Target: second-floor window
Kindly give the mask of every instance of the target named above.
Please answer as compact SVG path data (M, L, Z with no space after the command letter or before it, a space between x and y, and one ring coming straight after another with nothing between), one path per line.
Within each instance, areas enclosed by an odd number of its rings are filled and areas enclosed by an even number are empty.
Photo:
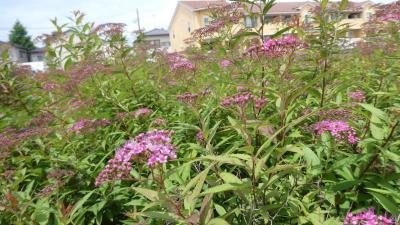
M257 26L257 18L254 16L246 16L244 19L244 23L247 28L253 28Z
M188 31L190 34L191 31L191 27L189 22L188 24Z
M354 19L361 18L361 13L352 13L348 15L348 19Z
M366 13L367 20L371 20L373 17L373 16L372 12L367 12L367 15Z
M209 26L210 22L210 18L208 16L204 16L203 19L204 26Z
M312 18L311 15L307 14L304 16L304 23L307 24L308 24L312 22Z
M287 22L286 23L291 21L291 17L292 19L291 15L284 15L283 18L283 22Z

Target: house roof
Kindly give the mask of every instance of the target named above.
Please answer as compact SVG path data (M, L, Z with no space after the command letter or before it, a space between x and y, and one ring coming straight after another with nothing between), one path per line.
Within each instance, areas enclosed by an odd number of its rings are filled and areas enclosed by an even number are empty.
M166 36L168 35L169 37L169 32L166 30L162 28L157 28L153 29L144 33L145 36Z
M202 10L207 9L211 6L221 6L229 4L224 0L217 0L199 1L190 1L187 0L183 1L179 1L179 3L186 6L192 10L193 11L198 11Z
M309 2L278 2L270 9L268 13L270 14L289 13L295 13L299 12L300 8Z

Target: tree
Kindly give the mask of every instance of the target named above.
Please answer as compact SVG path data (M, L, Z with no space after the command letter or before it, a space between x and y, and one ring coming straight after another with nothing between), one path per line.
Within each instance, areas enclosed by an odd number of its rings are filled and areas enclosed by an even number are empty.
M28 34L25 27L18 21L17 20L9 34L9 41L14 44L24 47L29 50L35 49L34 43L31 40L31 36L28 36Z

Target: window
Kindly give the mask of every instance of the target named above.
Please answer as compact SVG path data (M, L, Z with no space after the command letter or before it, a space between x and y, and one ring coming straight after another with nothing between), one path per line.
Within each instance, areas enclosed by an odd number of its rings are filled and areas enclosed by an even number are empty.
M160 40L153 40L149 41L149 42L152 47L160 47L161 45L160 44Z
M312 21L311 22L312 19L310 15L306 14L304 17L304 23L307 24L311 23Z
M348 31L347 36L349 38L353 38L353 31Z
M286 15L284 16L283 17L283 21L286 22L290 22L291 20L291 15Z
M37 58L38 61L43 61L43 56L42 55L38 55Z
M188 23L188 31L190 34L191 30L190 23Z
M161 47L169 47L170 46L170 42L161 42Z
M209 26L210 23L209 18L208 16L204 16L203 19L204 26Z
M348 15L348 19L354 19L361 18L361 13L352 13Z
M175 39L175 33L173 31L173 39Z
M372 12L367 12L367 16L366 16L368 20L371 20L373 16Z
M331 20L336 20L338 17L338 13L336 12L334 13L332 13L331 16Z
M25 58L25 53L23 51L19 51L19 57L21 58Z
M252 28L256 27L257 23L257 18L253 16L254 17L248 16L247 15L244 19L244 23L247 28Z

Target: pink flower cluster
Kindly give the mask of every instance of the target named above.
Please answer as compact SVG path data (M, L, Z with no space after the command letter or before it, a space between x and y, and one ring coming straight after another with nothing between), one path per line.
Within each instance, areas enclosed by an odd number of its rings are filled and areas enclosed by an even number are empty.
M147 116L153 113L153 111L151 109L147 108L142 108L138 109L131 114L136 118L139 118Z
M194 105L195 105L198 99L199 98L209 94L210 92L209 90L205 90L199 93L193 93L187 92L183 94L179 95L177 95L177 100L193 106Z
M224 59L224 61L223 59L220 63L220 67L225 68L230 66L231 64L232 66L232 62L229 60Z
M340 120L336 120L332 121L328 120L324 120L316 124L314 128L318 135L322 135L323 133L328 132L337 140L341 143L345 143L345 139L349 144L356 144L359 142L359 138L356 135L355 129L350 126L347 122Z
M162 118L158 118L154 120L153 123L155 126L165 126L167 123L168 122L164 119Z
M80 119L79 121L74 124L73 125L72 127L68 128L68 130L67 131L72 133L81 134L81 133L94 131L97 127L102 126L106 126L111 124L111 122L109 120L105 119L98 120L92 119L94 120L84 119Z
M381 216L376 215L373 209L369 209L368 211L362 212L358 214L354 215L350 212L347 214L345 219L343 225L390 225L395 224L394 220L385 216L379 215Z
M256 110L260 110L267 102L267 100L266 99L262 97L258 97L249 92L245 92L241 93L238 93L232 96L227 97L222 100L221 105L224 107L231 107L236 105L242 108L246 107L246 105L252 102L254 102L254 107L255 105Z
M247 51L249 53L253 53L254 51L257 55L261 56L265 56L271 58L275 58L290 54L291 53L295 50L307 47L307 44L296 37L296 36L292 35L288 35L277 39L270 39L266 41L260 46L254 46L250 47Z
M383 21L400 21L400 14L387 14L389 15L382 16L380 19Z
M173 72L179 70L189 71L193 71L195 67L193 64L186 60L181 60L181 61L174 63L170 68L171 72Z
M196 140L199 142L204 142L205 140L204 133L201 131L199 131L196 135Z
M156 130L145 133L141 133L132 140L127 141L122 147L116 150L116 153L113 159L109 160L105 168L98 176L95 183L98 186L105 182L117 179L120 180L129 178L129 174L132 168L130 161L132 160L134 155L138 156L142 156L147 159L147 165L152 167L158 164L165 164L170 159L176 159L176 147L172 143L171 136L174 132L163 130Z
M365 92L361 90L356 90L358 91L350 92L349 91L348 96L352 99L359 102L364 102L366 100L365 93Z
M60 86L56 83L47 83L43 85L42 89L46 91L50 91L55 89L59 87Z

